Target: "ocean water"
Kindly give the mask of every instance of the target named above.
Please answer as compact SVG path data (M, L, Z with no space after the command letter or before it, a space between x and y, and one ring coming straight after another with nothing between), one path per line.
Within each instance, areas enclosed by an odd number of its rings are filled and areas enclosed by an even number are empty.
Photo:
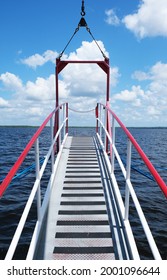
M163 259L167 259L167 201L161 191L157 186L155 182L148 177L148 172L141 161L135 150L132 149L132 168L131 175L135 190L139 199L152 232ZM28 197L32 186L32 181L34 176L32 171L25 177L15 179L0 200L0 259L4 259L6 253ZM130 131L156 168L167 184L167 128L129 128ZM0 182L4 178L36 130L38 128L32 127L0 127ZM138 218L134 210L133 204L131 201L130 212L131 223L134 234L137 240L137 245L143 259L151 259L150 250L145 239L144 233L138 222ZM24 259L31 239L32 230L36 219L36 209L33 205L25 229L23 232L23 236L20 240L18 248L13 259ZM116 144L123 160L126 162L126 137L118 127L116 130ZM40 138L41 153L40 156L43 157L50 141L49 128L46 128ZM75 136L95 134L95 128L69 128L69 134ZM125 187L116 162L115 167L116 175L123 197ZM32 150L24 163L23 170L34 162L34 151ZM43 191L47 178L47 171L41 184Z

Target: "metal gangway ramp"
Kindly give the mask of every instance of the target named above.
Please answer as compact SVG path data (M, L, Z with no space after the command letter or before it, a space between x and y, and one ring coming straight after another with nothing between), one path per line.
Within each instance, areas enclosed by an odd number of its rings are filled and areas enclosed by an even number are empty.
M141 258L137 245L137 239L131 225L131 213L135 214L137 218L135 222L140 226L144 233L144 238L146 239L150 256L157 260L162 259L138 198L131 173L133 156L139 158L155 183L167 199L167 186L155 168L130 132L110 107L110 65L109 61L92 34L85 20L84 0L82 1L81 14L81 19L71 38L56 60L55 74L56 88L56 107L48 116L32 137L0 185L0 198L4 195L14 179L31 174L30 192L28 194L21 217L16 228L9 247L6 253L5 260L11 260L19 246L19 242L24 233L24 229L27 229L27 221L32 208L35 207L36 215L33 219L32 235L25 255L27 260L38 259L129 259L137 260ZM97 102L94 108L96 127L94 135L90 137L73 137L68 135L69 110L76 112L78 108L70 108L68 102L59 105L59 75L64 68L76 63L96 65L103 71L106 77L106 99L104 104ZM85 28L92 37L103 56L103 60L62 60L64 52L75 35L81 27ZM124 137L124 150L122 155L119 149L120 138L116 131L117 125ZM32 164L26 169L24 163L30 156ZM44 132L48 130L47 140L42 141ZM117 179L118 171L121 176L121 190L120 183ZM136 182L140 183L137 173L135 177ZM92 112L86 107L84 113ZM25 192L25 184L22 188ZM43 157L40 155L45 151ZM124 162L122 156L126 159Z
M20 238L24 235L23 229L27 227L27 221L32 207L35 207L37 212L30 243L26 255L26 259L65 260L100 259L139 260L140 257L131 225L131 218L130 214L131 208L136 211L141 225L143 229L152 254L155 259L162 259L159 252L139 201L131 180L131 169L132 145L143 161L163 193L167 198L167 186L153 166L132 135L115 114L108 105L98 103L95 110L97 124L96 129L91 137L82 137L70 136L68 132L68 103L64 103L57 107L46 119L33 136L1 184L0 189L0 197L4 194L13 179L20 174L20 170L24 161L30 152L35 161L28 172L35 172L35 177L32 181L31 191L27 200L19 222L16 229L4 260L9 260L13 259L15 252L18 247ZM115 129L116 122L125 134L127 142L127 148L124 152L126 156L126 163L123 162L119 153L119 143ZM40 137L48 123L50 121L50 143L48 143L48 150L42 161L40 159L40 149L42 149L42 137ZM53 121L55 115L58 111L63 115L60 126L55 135ZM119 184L117 180L116 172L122 173L122 186L125 186L122 193ZM42 178L45 182L45 189L42 189ZM49 176L45 177L45 171ZM108 128L104 125L108 123ZM25 175L25 169L22 174Z
M53 188L50 201L47 220L45 242L43 239L42 244L45 244L43 255L36 258L49 259L115 259L115 256L110 226L109 224L103 186L101 178L101 169L98 157L99 156L94 137L68 137L65 146L64 146Z

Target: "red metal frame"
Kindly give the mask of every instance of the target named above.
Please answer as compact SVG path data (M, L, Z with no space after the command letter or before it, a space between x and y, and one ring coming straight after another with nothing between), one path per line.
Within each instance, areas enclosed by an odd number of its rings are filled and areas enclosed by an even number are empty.
M56 107L60 106L59 105L59 94L58 77L59 73L69 64L75 64L73 63L84 64L96 64L106 73L107 77L106 98L106 105L108 101L109 103L110 91L110 72L109 59L107 58L104 59L104 61L94 60L95 61L89 60L77 60L75 61L71 60L63 61L59 58L57 58L56 61L55 77L56 81ZM55 115L55 124L54 135L56 134L59 128L59 111L57 111ZM57 138L57 140L57 152L59 149L58 145L59 141ZM107 122L106 127L108 127L108 123ZM108 139L106 138L107 143L108 143Z

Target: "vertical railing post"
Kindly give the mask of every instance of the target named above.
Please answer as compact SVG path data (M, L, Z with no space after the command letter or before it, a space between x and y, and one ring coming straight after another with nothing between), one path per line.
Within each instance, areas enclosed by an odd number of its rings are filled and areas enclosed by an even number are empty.
M106 105L107 107L109 102L110 96L110 67L108 67L107 70L107 82L106 97ZM109 124L108 115L108 111L106 107L106 119L107 117L106 122L106 129L108 133L109 131ZM108 145L109 141L107 135L106 136L106 151L108 154ZM109 66L109 59L107 58L106 57L105 61Z
M63 104L63 123L66 117L66 106L67 105ZM65 137L65 133L66 129L65 126L66 126L64 122L63 131L63 140Z
M66 123L66 133L68 133L68 103L66 103L66 120L67 118Z
M109 107L108 108L109 102L107 102L107 109L106 107L107 111L107 115L108 129L108 133L110 137L110 141L108 138L109 146L109 150L110 160L111 162L112 156L112 133L111 124L111 120L110 113L108 109Z
M128 220L129 216L129 193L130 195L128 184L129 179L130 181L131 167L131 151L132 145L130 140L128 138L127 149L127 160L126 175L126 179L125 194L125 220Z
M62 131L60 131L58 138L58 144L59 142L58 146L59 144L59 150L61 146L62 136ZM60 113L62 112L59 112L59 128L60 126L61 120L60 117ZM62 107L60 107L59 110L62 110Z
M115 120L113 116L112 117L112 153L111 166L112 164L111 168L111 172L113 173L115 168L115 154L114 150L115 142Z
M54 136L53 120L53 115L52 118L50 120L50 126L51 140L51 146L53 144ZM54 146L53 146L51 154L51 171L53 174L54 162Z
M99 121L98 123L99 113L99 106L100 106L97 102L97 105L95 109L96 123L96 133L98 133L98 125Z
M41 197L40 182L40 170L39 155L39 140L38 137L35 143L35 155L36 171L36 179L39 180L37 192L37 213L38 221L42 220L41 219Z
M104 118L105 118L104 122L107 133L108 131L108 114L107 107L105 107L105 114ZM108 139L106 134L105 136L104 145L106 153L108 153Z
M59 104L59 88L58 84L59 80L58 79L59 69L58 69L59 67L60 59L56 59L55 77L56 91L56 108L58 108ZM55 119L54 132L54 136L55 136L59 128L59 109L58 109L55 114ZM54 152L58 153L59 151L59 138L58 136L56 143L56 151Z
M102 105L100 104L99 117L100 121L101 121L102 121ZM100 137L102 140L102 127L101 122L100 123L99 127L100 125Z

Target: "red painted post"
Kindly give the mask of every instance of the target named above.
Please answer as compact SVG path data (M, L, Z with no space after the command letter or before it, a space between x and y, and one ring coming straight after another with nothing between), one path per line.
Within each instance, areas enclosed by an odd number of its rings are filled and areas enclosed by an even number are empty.
M109 103L110 95L110 67L109 67L108 67L107 71L106 75L107 73L107 82L106 97L106 105L108 101ZM107 58L105 58L105 61L108 65L109 66L109 59Z
M59 59L56 59L55 75L56 93L56 109L59 105L59 94L58 79L58 75L59 73L58 68L60 61ZM55 114L55 118L54 131L54 136L55 136L59 128L59 110L57 110ZM56 143L55 149L55 153L58 153L59 151L59 138L58 136Z
M109 105L110 93L110 67L108 67L107 70L107 81L106 96L106 111L107 109L106 114L106 129L109 133L111 129L109 126L110 124L109 118L110 116L109 117L107 106ZM106 135L106 153L108 153L108 146L109 140L108 142L108 138ZM106 57L105 61L109 66L109 59L107 58Z
M96 121L96 133L98 133L98 114L99 116L98 111L98 103L95 109L95 113Z

